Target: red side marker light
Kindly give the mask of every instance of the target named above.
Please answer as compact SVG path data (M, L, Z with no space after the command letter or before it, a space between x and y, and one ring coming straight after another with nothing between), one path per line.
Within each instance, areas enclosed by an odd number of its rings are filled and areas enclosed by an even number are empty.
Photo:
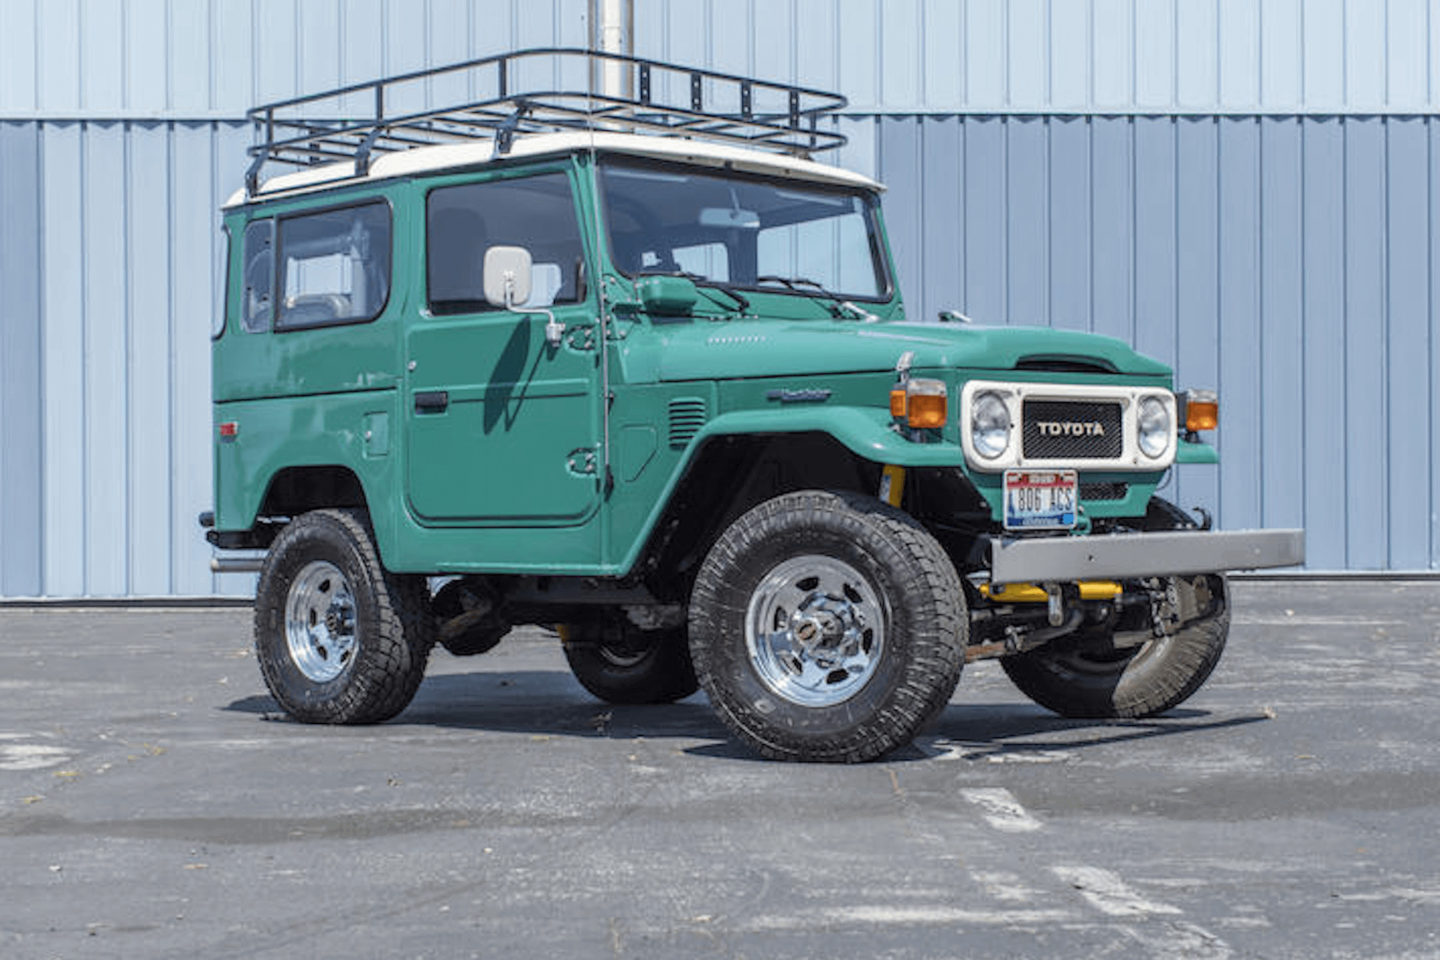
M234 439L238 434L238 423L233 421L220 423L218 427L218 432L221 439Z

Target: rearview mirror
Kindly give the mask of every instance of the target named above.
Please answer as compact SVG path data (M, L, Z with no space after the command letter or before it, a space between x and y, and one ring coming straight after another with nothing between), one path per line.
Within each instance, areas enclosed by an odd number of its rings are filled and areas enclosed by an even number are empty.
M736 207L709 207L700 209L699 216L700 226L733 229L759 229L761 225L760 218L757 212Z
M508 309L527 302L531 292L532 257L526 248L514 246L491 246L486 251L483 267L483 284L486 301L492 305Z

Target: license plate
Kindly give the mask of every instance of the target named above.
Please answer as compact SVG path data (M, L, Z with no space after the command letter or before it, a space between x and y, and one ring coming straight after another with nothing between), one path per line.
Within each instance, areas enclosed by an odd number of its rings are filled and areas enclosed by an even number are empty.
M1004 474L1004 497L1003 526L1007 529L1069 529L1075 527L1078 498L1078 480L1076 471L1030 471L1010 470Z

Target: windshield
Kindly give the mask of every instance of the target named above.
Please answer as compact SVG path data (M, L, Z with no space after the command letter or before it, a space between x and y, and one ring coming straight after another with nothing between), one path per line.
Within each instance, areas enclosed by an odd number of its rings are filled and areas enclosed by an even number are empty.
M612 255L616 267L629 276L651 273L685 273L698 280L746 289L814 295L820 291L841 298L876 301L887 297L889 286L878 239L873 198L861 191L771 181L732 173L611 159L602 163L600 179Z

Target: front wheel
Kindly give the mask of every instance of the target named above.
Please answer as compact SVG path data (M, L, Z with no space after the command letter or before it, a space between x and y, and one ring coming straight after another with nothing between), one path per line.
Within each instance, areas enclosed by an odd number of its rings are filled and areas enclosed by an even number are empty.
M850 493L803 491L768 500L739 518L716 542L699 571L690 606L690 647L698 678L722 720L736 735L761 754L775 759L859 762L874 759L906 743L947 703L959 679L968 624L961 587L953 565L936 540L911 518L873 498Z
M1174 578L1173 584L1182 621L1172 632L1134 646L1116 647L1113 636L1080 636L1053 641L1050 645L1000 660L1006 673L1024 695L1062 716L1087 719L1144 718L1164 713L1185 701L1201 687L1220 660L1227 640L1230 619L1227 582L1221 574Z
M286 526L273 543L260 572L254 614L254 645L266 685L284 710L294 718L308 723L355 724L381 722L401 713L417 691L435 635L424 578L395 575L383 569L365 514L348 510L319 510L301 515Z

